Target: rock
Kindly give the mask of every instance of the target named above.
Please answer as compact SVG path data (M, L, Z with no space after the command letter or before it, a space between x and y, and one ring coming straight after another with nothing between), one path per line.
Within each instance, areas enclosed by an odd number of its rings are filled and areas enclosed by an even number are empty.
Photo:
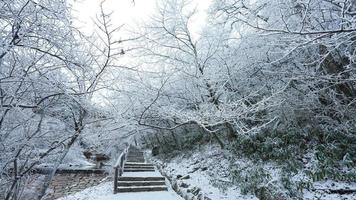
M190 175L188 175L190 174L186 175L180 178L182 180L186 179L190 179Z
M159 153L159 147L158 146L154 146L152 149L152 156L157 156Z
M110 157L105 154L101 153L96 153L95 155L95 159L97 162L106 161L110 159Z
M178 185L183 188L188 188L189 186L189 184L182 182Z
M107 155L102 153L98 153L92 150L85 150L83 153L83 154L87 159L96 161L97 162L107 161L111 158Z
M205 167L201 168L201 171L205 171L209 168L208 167Z
M199 167L195 167L190 171L187 173L193 173L197 171L197 170L201 168Z
M182 175L177 175L176 178L178 179L182 178Z
M91 158L92 154L93 153L88 150L85 150L83 153L86 158L89 159Z
M200 160L197 160L193 163L191 164L194 165L200 162L198 161Z
M197 196L199 200L203 200L204 198L203 199L203 194L200 192Z
M192 188L191 193L195 195L196 197L198 195L201 190L201 189L197 187L193 187L193 190Z
M178 191L178 185L176 181L175 181L172 183L172 187L174 191Z

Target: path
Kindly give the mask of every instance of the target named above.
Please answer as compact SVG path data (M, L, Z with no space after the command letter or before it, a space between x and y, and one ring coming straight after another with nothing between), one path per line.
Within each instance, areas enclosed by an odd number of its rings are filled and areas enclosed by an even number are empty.
M118 185L117 192L132 192L155 191L167 191L167 187L165 182L165 178L158 173L157 172L152 164L146 163L144 159L143 152L134 147L131 146L128 151L127 159L124 165L123 176L118 177Z
M129 199L131 198L136 200L141 199L164 199L171 200L181 199L178 195L171 191L169 191L165 181L165 177L162 176L153 165L153 164L145 162L143 152L132 146L129 149L126 163L124 165L124 172L122 176L118 180L118 197L125 199Z

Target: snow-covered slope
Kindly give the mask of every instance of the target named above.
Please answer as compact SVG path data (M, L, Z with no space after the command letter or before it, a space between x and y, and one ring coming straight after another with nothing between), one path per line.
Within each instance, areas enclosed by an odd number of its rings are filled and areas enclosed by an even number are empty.
M252 187L252 183L261 188L264 187L273 189L274 199L290 199L291 197L286 195L288 191L284 188L281 179L281 167L276 164L267 162L263 163L255 163L246 158L237 158L226 150L221 150L217 145L206 145L201 148L197 148L189 151L185 151L171 158L160 156L150 158L160 169L163 174L168 177L175 190L186 199L201 199L224 200L235 200L258 199L255 195L250 192L245 195L242 191L243 188ZM352 192L344 194L331 193L330 190L344 189L349 191L356 190L356 183L327 181L312 183L310 190L303 190L302 198L307 200L318 199L330 200L333 199L343 199L347 200L356 199L356 193ZM233 181L233 175L231 171L231 167L235 167L240 176L248 178L253 177L252 172L256 174L257 178L267 177L265 180L255 183L251 180L237 183ZM300 177L300 173L295 177L288 177L292 179ZM263 173L255 173L260 168ZM147 155L150 156L149 150ZM233 158L233 162L229 161Z

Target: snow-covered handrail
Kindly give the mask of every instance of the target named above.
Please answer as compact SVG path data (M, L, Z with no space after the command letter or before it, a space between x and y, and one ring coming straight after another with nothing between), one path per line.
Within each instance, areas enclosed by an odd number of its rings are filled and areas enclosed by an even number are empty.
M114 166L114 194L118 193L117 192L118 185L118 177L121 176L122 176L123 171L125 162L127 157L128 150L130 146L129 144L119 156L117 161Z

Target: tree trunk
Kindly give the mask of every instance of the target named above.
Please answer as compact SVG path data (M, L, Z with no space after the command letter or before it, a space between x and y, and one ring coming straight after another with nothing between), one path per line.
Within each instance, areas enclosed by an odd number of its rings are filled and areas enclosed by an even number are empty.
M42 186L42 188L39 194L37 199L39 200L43 198L46 193L46 191L48 188L56 172L56 171L69 151L69 150L76 140L80 134L81 130L78 130L73 136L66 146L65 150L53 168L51 173L46 177Z

